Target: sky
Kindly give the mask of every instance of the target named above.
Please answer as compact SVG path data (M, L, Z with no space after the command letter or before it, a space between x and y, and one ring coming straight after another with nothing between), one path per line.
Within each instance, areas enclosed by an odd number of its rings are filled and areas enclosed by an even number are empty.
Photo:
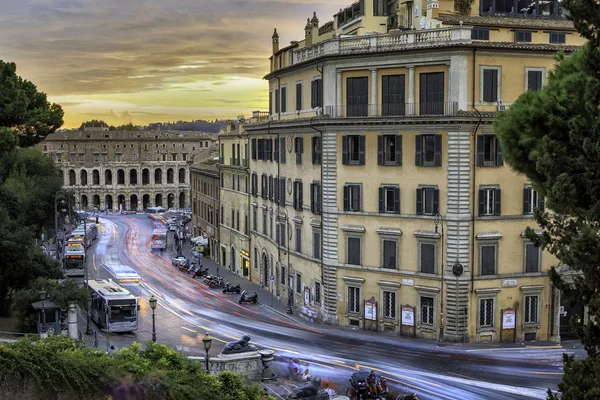
M273 28L279 30L281 47L293 40L303 40L306 21L316 11L322 25L332 19L333 14L352 0L0 0L0 60L16 62L18 75L35 83L40 90L48 94L49 101L59 103L65 111L65 128L73 128L90 119L101 119L112 125L128 123L143 125L148 123L183 120L234 118L239 115L249 116L253 110L266 110L268 102L267 83L261 78L268 72Z

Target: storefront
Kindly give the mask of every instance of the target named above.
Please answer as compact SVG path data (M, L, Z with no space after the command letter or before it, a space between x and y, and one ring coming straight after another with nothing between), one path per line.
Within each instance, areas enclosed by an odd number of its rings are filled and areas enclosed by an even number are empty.
M240 263L244 277L250 279L250 256L248 252L244 250L241 250L240 255Z

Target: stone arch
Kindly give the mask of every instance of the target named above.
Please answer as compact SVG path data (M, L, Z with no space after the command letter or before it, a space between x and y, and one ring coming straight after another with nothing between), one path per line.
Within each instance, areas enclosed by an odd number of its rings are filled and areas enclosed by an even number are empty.
M105 198L105 208L108 209L113 209L113 197L110 195L106 195Z
M69 186L75 186L76 184L76 174L75 170L71 169L70 171L69 169Z
M154 172L154 183L157 184L162 184L162 170L161 168L157 168Z
M125 171L122 169L118 169L117 172L117 184L120 185L124 185L125 183Z
M98 170L97 169L93 169L92 174L92 184L95 185L100 185L100 174Z
M149 185L150 183L150 175L149 170L148 168L144 168L142 171L142 185Z
M151 206L150 205L151 199L149 194L144 194L142 198L142 204L143 210L147 210L146 209Z
M88 207L88 196L86 195L82 195L81 198L81 208L83 209L87 209Z
M160 194L156 194L155 199L155 207L162 207L163 205L163 198L162 194L158 193Z
M168 168L170 169L167 169L167 184L171 184L174 183L174 170L172 168Z
M100 196L98 195L94 195L93 198L93 206L96 207L100 208Z
M135 211L137 211L138 207L138 197L136 194L132 194L130 197L130 210Z
M129 172L129 181L130 185L137 185L138 181L138 174L136 169L131 169Z
M104 184L107 185L111 185L113 184L112 171L108 169L106 169L104 175Z
M181 184L185 184L186 182L186 172L185 168L180 168L179 171L178 176L179 174L179 183Z
M119 209L126 209L126 203L125 196L121 194L122 195L118 195L117 202Z
M167 196L167 209L169 209L174 208L175 196L173 193L169 193Z
M268 255L266 249L263 248L261 259L261 264L262 270L261 279L263 286L268 287L269 281L269 260Z
M88 175L87 170L83 169L80 172L80 185L85 186L87 186L88 182Z
M186 207L185 197L185 193L183 192L182 191L179 195L179 208L182 209Z

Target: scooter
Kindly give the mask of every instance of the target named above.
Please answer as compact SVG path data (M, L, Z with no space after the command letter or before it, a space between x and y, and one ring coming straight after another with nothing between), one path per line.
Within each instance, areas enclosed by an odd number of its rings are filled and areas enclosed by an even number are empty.
M189 274L193 272L197 269L197 265L196 262L191 262L187 270L188 275Z
M258 300L258 296L256 292L255 293L254 295L249 295L245 289L240 295L239 304L245 303L249 303L256 304Z
M235 285L228 282L227 282L222 292L225 293L234 293L239 294L241 293L241 289L240 284Z
M215 288L223 287L226 285L220 276L218 276L208 282L208 285L209 287L214 289Z
M202 266L199 266L195 271L192 277L193 278L201 278L207 274L209 269L207 266L206 269L203 269Z

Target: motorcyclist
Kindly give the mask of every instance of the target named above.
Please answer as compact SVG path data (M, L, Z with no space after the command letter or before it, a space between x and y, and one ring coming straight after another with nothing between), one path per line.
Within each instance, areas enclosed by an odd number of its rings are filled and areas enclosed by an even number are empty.
M374 370L371 370L370 374L368 375L367 376L365 380L367 388L369 394L379 395L382 391L382 389L376 376Z

